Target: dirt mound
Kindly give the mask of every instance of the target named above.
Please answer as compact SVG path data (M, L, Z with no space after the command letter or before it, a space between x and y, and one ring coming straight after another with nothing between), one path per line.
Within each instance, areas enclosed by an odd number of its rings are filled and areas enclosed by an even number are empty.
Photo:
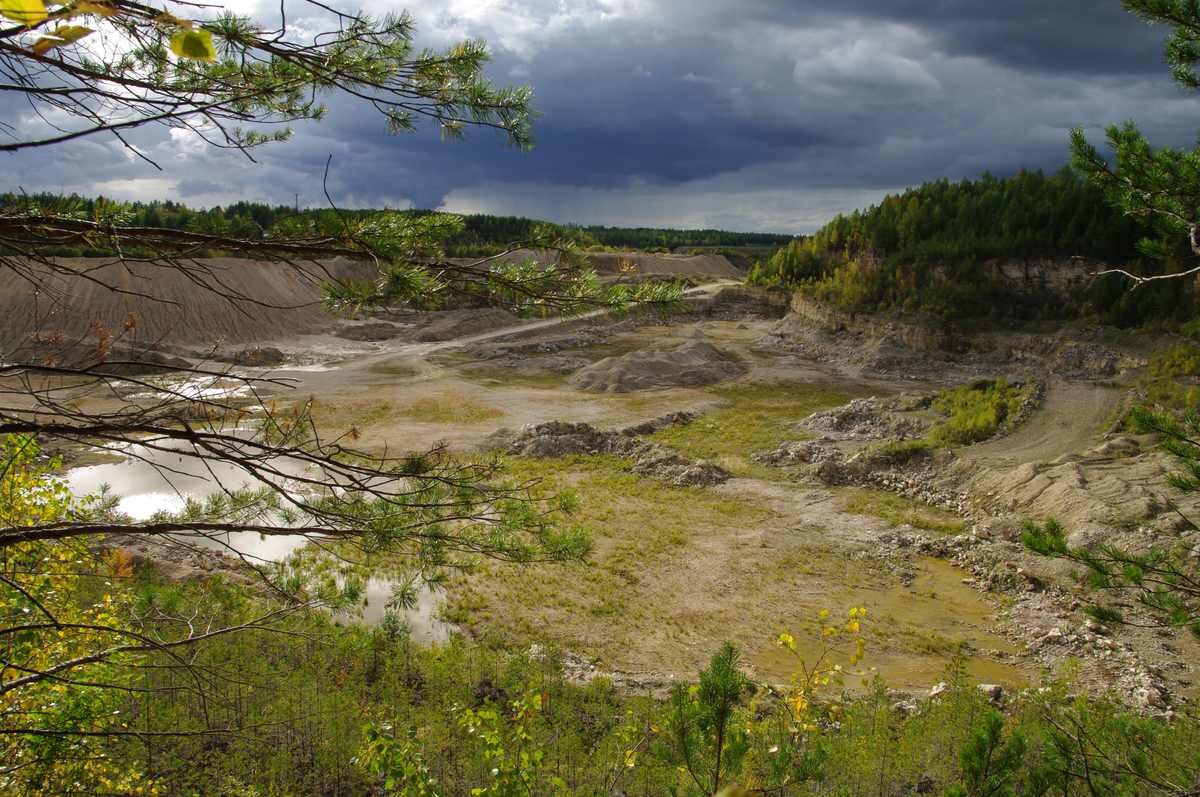
M280 349L273 347L249 347L236 353L232 358L233 364L250 367L271 367L283 364L286 360L286 355Z
M520 319L505 310L494 308L490 309L468 309L447 311L431 314L433 320L423 326L416 334L416 340L420 342L439 342L501 329L518 324Z
M1070 343L1059 349L1055 354L1052 363L1054 373L1061 377L1080 378L1104 378L1117 376L1144 366L1146 361L1124 354L1108 347L1092 343Z
M731 475L717 466L702 460L692 460L664 447L639 438L639 434L650 433L674 424L691 422L695 416L690 413L674 413L667 416L619 431L603 431L584 423L550 422L528 426L518 433L502 430L492 435L485 444L485 448L501 448L506 454L546 458L585 454L608 454L633 460L632 472L665 481L677 486L710 486L726 482Z
M31 279L16 278L10 273L0 297L0 352L13 359L54 356L57 349L96 341L97 333L116 336L121 346L134 350L148 350L164 344L203 350L219 344L231 346L325 331L335 320L320 307L321 285L332 279L369 276L372 266L339 259L305 266L234 258L209 258L184 261L180 269L133 261L123 263L107 258L57 258L55 270L43 264L23 263Z
M743 364L725 352L704 341L691 341L669 351L640 351L603 359L575 373L568 382L578 389L593 392L627 392L674 387L687 387L708 385L744 374L747 370Z

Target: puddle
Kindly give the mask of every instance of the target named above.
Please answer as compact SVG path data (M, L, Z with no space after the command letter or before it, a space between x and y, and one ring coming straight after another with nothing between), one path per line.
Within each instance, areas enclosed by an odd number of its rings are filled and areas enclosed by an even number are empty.
M167 376L144 380L160 389L134 393L128 396L129 399L166 398L181 398L198 401L223 401L250 395L250 386L240 379L204 376L179 378Z
M158 512L177 512L183 508L187 499L202 499L222 489L234 490L254 485L246 471L232 464L203 461L185 451L161 451L138 445L125 447L125 457L117 462L76 467L65 472L64 479L74 495L83 496L96 493L106 484L119 499L118 509L139 521L146 521ZM200 539L198 543L217 550L233 549L252 560L279 561L307 544L301 536L264 536L254 532L228 533L216 539ZM449 639L454 628L437 618L445 594L422 587L414 609L397 612L400 618L409 626L413 640L424 643L440 643ZM356 614L354 620L374 624L381 621L392 592L392 580L375 577L368 582L362 615Z
M867 645L864 666L875 668L891 688L925 690L945 677L946 668L960 642L970 646L966 668L974 682L997 683L1012 688L1029 683L1031 673L1017 661L1006 657L1020 653L1021 647L989 629L999 623L998 610L984 596L960 582L964 572L941 559L926 558L917 561L918 575L912 584L850 590L848 595L838 595L838 605L859 605L869 608L864 628ZM797 661L787 652L771 645L752 660L757 670L769 680L785 682L797 668ZM797 642L810 663L818 653L814 633L796 633ZM862 687L871 676L847 678L850 687ZM833 658L844 663L845 655Z
M338 370L341 366L340 363L319 363L315 364L300 365L284 364L275 367L269 370L275 372L297 372L318 373Z
M250 481L248 474L240 468L227 463L205 462L183 451L163 451L133 444L123 449L122 461L71 468L64 476L73 493L80 496L98 492L102 485L108 485L120 498L118 508L140 522L161 511L174 512L182 509L187 498L201 499L223 488L233 490L247 486Z
M436 591L427 586L420 586L414 608L396 613L408 628L412 640L421 644L441 644L449 641L455 629L452 625L439 619L438 614L445 600L444 592ZM361 611L353 618L374 625L382 622L387 611L387 605L392 597L394 582L380 578L370 578L366 586L366 601Z

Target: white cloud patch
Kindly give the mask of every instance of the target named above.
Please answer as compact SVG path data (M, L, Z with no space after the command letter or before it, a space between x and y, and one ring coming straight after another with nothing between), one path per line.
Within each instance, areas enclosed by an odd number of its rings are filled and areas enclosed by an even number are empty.
M819 43L815 52L800 52L792 77L804 90L830 97L849 95L852 101L865 92L877 92L931 95L941 90L942 85L923 62L914 56L921 37L914 31L892 27L883 31L862 31L847 41L838 41L836 36L822 47Z

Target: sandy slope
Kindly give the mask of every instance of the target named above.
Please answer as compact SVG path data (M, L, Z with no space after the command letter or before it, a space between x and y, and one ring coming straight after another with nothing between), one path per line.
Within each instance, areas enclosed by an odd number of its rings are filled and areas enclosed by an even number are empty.
M60 335L68 342L94 339L93 325L100 322L119 335L132 315L137 327L127 342L146 345L155 341L204 349L217 342L243 343L318 331L330 326L333 319L319 307L321 281L353 274L366 276L368 265L336 260L303 266L232 258L212 258L188 261L186 271L133 262L124 264L103 258L63 258L56 261L78 274L51 273L46 266L28 266L38 276L33 280L22 279L5 266L0 265L7 284L0 294L0 352L11 352L29 344L33 334Z
M209 258L186 261L187 269L175 269L134 262L120 263L108 258L60 258L55 261L75 273L65 275L36 264L24 264L34 277L27 279L0 261L0 360L47 353L45 344L33 344L35 337L88 346L95 345L97 323L123 338L120 343L135 348L159 346L205 351L218 343L235 346L325 332L337 322L320 308L321 284L329 279L370 276L372 266L340 259L302 265L231 258ZM686 256L632 253L617 255L602 253L589 256L600 273L616 273L622 260L636 263L638 273L677 274L720 279L739 278L739 272L724 257L708 255ZM132 333L122 333L131 318L135 323Z

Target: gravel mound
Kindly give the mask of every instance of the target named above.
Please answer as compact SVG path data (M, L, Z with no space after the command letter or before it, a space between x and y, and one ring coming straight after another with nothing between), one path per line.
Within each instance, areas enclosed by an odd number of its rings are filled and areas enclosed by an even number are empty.
M691 341L671 351L640 351L603 359L573 375L569 382L575 388L591 392L628 392L675 387L687 387L708 385L744 374L747 368L727 353L704 341Z
M846 457L840 450L815 441L795 441L782 443L777 449L752 455L753 460L760 463L773 466L784 466L802 464L819 464L830 460L840 463L845 461Z
M853 400L842 406L812 414L798 424L800 429L817 434L827 440L879 440L889 438L904 439L919 436L926 431L925 426L912 418L897 417L892 412L895 402L871 397Z
M262 346L260 347L249 347L238 352L231 357L231 361L236 365L247 367L271 367L283 364L286 360L286 354L276 347Z

